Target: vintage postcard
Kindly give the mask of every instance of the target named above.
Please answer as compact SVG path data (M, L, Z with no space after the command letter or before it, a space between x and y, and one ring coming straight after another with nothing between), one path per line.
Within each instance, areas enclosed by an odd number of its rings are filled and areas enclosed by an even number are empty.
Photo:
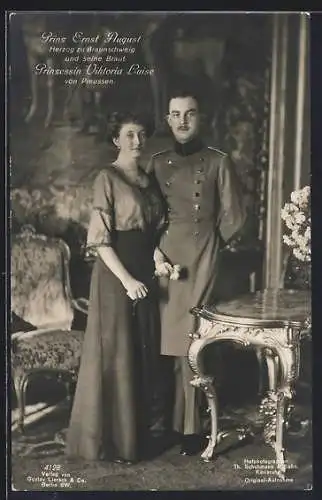
M12 11L7 13L7 91L10 203L11 270L10 378L11 448L11 490L20 491L312 490L311 280L309 15L305 13Z

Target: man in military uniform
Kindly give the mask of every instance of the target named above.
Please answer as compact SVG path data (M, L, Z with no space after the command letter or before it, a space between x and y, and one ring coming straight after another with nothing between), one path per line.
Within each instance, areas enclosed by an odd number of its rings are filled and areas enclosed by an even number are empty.
M190 384L193 374L188 364L187 355L189 344L189 336L194 326L194 318L189 312L190 308L215 300L216 292L216 280L218 275L220 248L231 239L243 226L245 219L245 211L241 196L238 179L227 154L215 148L205 145L200 137L200 129L201 115L197 97L191 93L180 91L171 95L167 120L174 136L174 145L172 149L153 154L148 169L154 172L168 207L168 227L162 236L159 248L155 254L156 269L161 276L160 280L161 344L161 354L173 357L175 377L175 395L173 429L183 435L181 454L192 455L201 449L201 432L200 409L196 399L196 389ZM179 279L170 279L174 264L181 267Z

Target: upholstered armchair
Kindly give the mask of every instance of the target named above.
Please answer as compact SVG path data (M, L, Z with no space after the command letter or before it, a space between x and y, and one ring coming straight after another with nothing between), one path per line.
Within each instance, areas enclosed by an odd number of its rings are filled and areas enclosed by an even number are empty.
M11 324L16 326L11 328L11 357L12 379L17 398L17 402L19 413L19 427L22 432L24 428L25 404L27 387L32 378L38 375L52 375L64 378L69 390L69 383L77 377L84 331L71 330L75 309L87 315L88 302L85 298L74 299L71 291L69 270L70 256L69 247L61 240L37 234L32 226L25 226L20 233L12 236L11 255L11 309L16 321Z

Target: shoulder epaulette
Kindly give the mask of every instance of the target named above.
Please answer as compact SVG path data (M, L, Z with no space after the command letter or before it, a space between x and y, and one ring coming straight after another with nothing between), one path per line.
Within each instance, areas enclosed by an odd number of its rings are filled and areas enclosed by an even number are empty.
M222 151L217 148L211 146L207 146L207 148L216 152L224 156L227 156L227 153Z
M165 153L170 152L170 150L168 149L164 149L166 150L163 150L159 152L154 153L152 156L152 158L156 158L155 157Z

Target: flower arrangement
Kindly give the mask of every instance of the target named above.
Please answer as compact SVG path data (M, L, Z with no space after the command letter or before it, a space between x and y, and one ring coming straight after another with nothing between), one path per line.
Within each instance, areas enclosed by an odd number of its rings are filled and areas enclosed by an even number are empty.
M292 192L290 197L291 201L285 204L281 212L281 216L287 229L287 234L283 234L283 240L286 245L291 248L294 257L303 262L311 262L311 218L310 195L310 186L306 186L301 189Z

